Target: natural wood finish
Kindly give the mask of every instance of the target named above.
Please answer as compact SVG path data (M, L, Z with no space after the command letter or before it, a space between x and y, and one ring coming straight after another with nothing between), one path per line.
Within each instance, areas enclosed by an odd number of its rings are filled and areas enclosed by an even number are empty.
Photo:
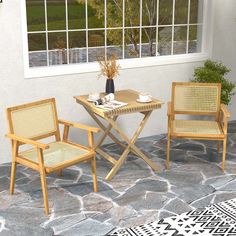
M47 189L46 179L46 175L55 172L59 175L61 175L63 169L76 164L84 162L90 162L93 177L94 191L97 193L98 189L96 171L96 153L94 150L94 142L93 133L99 132L98 128L93 127L63 120L58 121L55 99L53 98L40 101L22 105L10 108L7 109L7 116L9 127L10 133L5 135L12 140L12 164L11 175L10 190L10 194L13 194L14 190L15 175L16 169L16 164L21 164L37 171L40 175L42 189L44 202L45 214L49 214L48 194ZM14 123L11 112L16 111L19 109L32 108L35 106L43 105L47 103L51 103L52 104L54 124L55 124L55 130L41 135L37 135L33 137L24 137L14 134ZM86 153L82 155L77 156L73 159L63 161L59 163L49 167L44 165L44 150L50 148L49 144L45 144L37 140L53 136L55 137L55 142L60 142L61 140L59 129L59 123L64 125L63 142L71 145L75 148L86 151ZM82 129L88 131L88 142L89 146L85 147L79 144L71 142L68 139L70 127ZM24 151L18 153L19 146L25 144L33 146L34 148L26 151L38 150L37 151L38 162L36 162L23 156Z
M69 161L65 161L60 164L56 165L55 165L52 167L45 167L47 173L50 173L55 172L59 170L64 169L70 166L74 165L87 161L91 160L92 156L96 153L91 151L87 154L79 156L74 160Z
M223 112L225 117L229 118L230 116L230 112L228 110L226 105L225 104L221 104L221 107L220 108L222 112Z
M26 138L18 136L19 135L12 134L8 133L10 134L6 134L6 137L19 142L26 144L32 145L38 148L45 149L49 148L49 146L50 145L46 144L36 141Z
M96 156L95 154L91 160L91 167L93 180L93 184L94 192L98 192L97 176L96 171Z
M169 168L170 156L170 144L171 138L187 138L199 140L213 140L217 141L217 148L218 154L220 151L220 144L223 140L222 168L223 173L224 172L225 166L226 150L227 136L228 118L230 117L230 113L228 111L226 105L220 104L221 92L221 84L207 83L180 83L176 82L172 84L172 101L168 103L168 109L167 113L168 117L168 127L167 148L167 152L166 165L167 169ZM176 111L174 106L176 97L175 92L177 86L185 88L192 87L192 91L194 91L194 88L204 87L209 89L214 89L215 93L217 90L217 95L213 97L216 100L212 103L217 105L212 110L206 111L207 110L201 111L201 106L204 106L204 102L207 103L207 99L205 100L201 100L200 102L197 99L193 102L196 102L195 106L198 106L197 102L199 102L199 107L196 111L186 110ZM175 116L179 114L184 115L198 115L202 116L205 115L210 116L214 116L216 122L211 122L214 123L214 127L216 127L217 133L210 132L206 131L205 133L195 132L197 133L185 132L178 132L173 125L175 121ZM206 107L212 108L208 103ZM198 94L196 91L195 95L195 99ZM196 122L192 120L193 124ZM185 122L182 119L181 122ZM190 94L187 95L190 96Z
M127 105L123 107L112 110L106 110L97 108L94 104L88 101L88 95L76 96L74 97L78 103L89 108L89 110L103 118L108 117L117 116L125 114L140 112L143 112L156 109L161 108L163 102L160 101L154 98L153 97L152 102L148 103L139 103L136 101L138 97L139 92L132 90L120 90L115 93L115 96L116 100L121 101L127 103Z
M40 173L41 184L43 195L44 202L45 212L47 216L49 213L48 195L47 188L46 179L46 175L44 165L43 153L42 149L38 148L37 150L38 156L38 158Z
M20 156L16 156L16 162L30 168L35 170L39 172L39 167L38 163L36 163L34 162L24 158L19 155Z
M12 112L19 111L24 109L31 108L46 104L50 104L52 105L53 113L54 118L53 116L54 123L56 128L55 131L49 132L45 134L39 135L33 136L35 137L30 137L31 140L37 140L45 138L52 136L56 136L55 137L58 142L60 139L60 133L58 123L57 111L56 106L55 98L50 98L48 99L42 100L25 104L12 107L6 109L7 118L9 127L9 132L16 135L14 131L13 121L12 116ZM18 145L22 145L24 144L24 140L23 142ZM26 138L28 137L23 137Z
M15 177L16 169L16 157L18 154L18 141L14 140L12 142L13 146L12 144L12 160L11 173L10 188L10 194L12 195L14 192Z
M78 96L75 97L77 103L81 104L99 126L104 131L97 143L94 146L97 153L98 153L102 156L112 164L112 168L106 177L106 180L111 180L120 168L124 162L130 152L132 152L136 155L141 158L154 170L158 170L158 167L135 145L137 139L143 129L151 114L154 109L162 108L161 107L163 103L158 100L153 98L153 101L149 103L139 103L136 101L139 93L137 91L129 90L124 90L115 92L115 99L124 102L128 104L123 107L110 111L102 109L97 108L93 103L87 101L88 95ZM131 139L126 136L124 132L120 128L117 123L118 116L128 114L130 113L139 113L144 115L143 119L138 127L136 131ZM118 160L115 159L100 148L106 137L110 137L115 143L119 145L124 149L122 154ZM126 144L122 143L115 135L116 134L111 133L112 129L126 142ZM99 119L100 118L104 119L108 124L106 127Z
M59 119L61 120L57 121L61 124L66 125L77 128L82 129L88 131L95 132L93 133L97 133L101 130L98 128L94 127L81 124L77 123L64 120Z
M68 141L68 138L70 126L66 125L64 127L63 137L63 141L66 142Z
M61 169L57 171L56 170L56 174L59 176L62 176L62 169Z
M221 143L219 140L217 143L217 152L219 155L220 151Z
M126 147L126 145L120 141L117 137L110 132L112 128L110 130L110 126L109 124L106 128L103 124L94 113L89 110L90 109L85 106L84 107L85 109L90 115L99 126L105 133L100 137L100 141L97 142L95 146L96 151L100 145L101 146L107 136L109 136L114 142L120 146L125 149ZM116 116L112 118L114 119L115 121L118 117ZM108 128L109 130L107 133ZM135 152L134 154L136 154Z
M227 139L224 139L223 144L223 150L222 165L222 170L224 173L225 169L225 163L226 155L227 143Z
M117 160L116 160L100 148L96 148L96 152L102 156L108 161L114 165L117 163Z

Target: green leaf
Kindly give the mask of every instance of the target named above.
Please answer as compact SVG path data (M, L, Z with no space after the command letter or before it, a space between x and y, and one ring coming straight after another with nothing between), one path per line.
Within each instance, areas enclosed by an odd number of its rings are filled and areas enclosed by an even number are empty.
M199 67L194 70L194 78L191 82L206 83L221 83L222 88L221 91L221 102L227 105L230 103L232 97L235 93L234 91L236 84L230 81L229 79L225 78L225 75L230 72L230 69L225 66L222 62L218 62L210 60L206 60L203 67Z

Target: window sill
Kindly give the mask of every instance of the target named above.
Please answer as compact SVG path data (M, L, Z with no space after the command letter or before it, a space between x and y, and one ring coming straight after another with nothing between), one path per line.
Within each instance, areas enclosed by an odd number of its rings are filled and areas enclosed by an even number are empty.
M154 57L150 58L127 59L118 61L121 67L121 70L126 69L138 68L154 66L159 66L175 64L182 64L187 63L200 62L205 60L209 58L209 55L206 53L195 53L195 54L167 56ZM62 65L46 67L29 68L25 68L25 78L35 78L46 77L66 75L97 72L101 70L97 62L92 63L88 63L68 65Z

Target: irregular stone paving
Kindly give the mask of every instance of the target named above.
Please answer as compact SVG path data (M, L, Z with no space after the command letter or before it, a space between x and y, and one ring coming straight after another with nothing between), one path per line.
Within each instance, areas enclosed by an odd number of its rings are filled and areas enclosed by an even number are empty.
M167 171L164 165L166 154L166 135L161 135L138 139L137 144L160 167L160 172L154 172L141 160L130 154L126 162L111 182L105 182L104 178L112 166L105 160L98 157L97 168L99 192L93 193L91 172L90 165L86 163L63 170L63 174L60 178L54 174L47 177L49 200L51 215L45 217L43 209L43 201L38 173L34 171L19 165L17 169L15 193L12 197L8 194L10 170L10 163L0 166L0 236L29 235L104 235L117 227L129 227L146 223L185 212L197 208L202 208L210 204L236 198L236 121L231 121L229 127L227 161L225 175L221 170L221 153L217 155L216 142L207 141L179 140L173 140L171 144L171 169ZM117 145L111 144L103 147L117 158L123 152Z

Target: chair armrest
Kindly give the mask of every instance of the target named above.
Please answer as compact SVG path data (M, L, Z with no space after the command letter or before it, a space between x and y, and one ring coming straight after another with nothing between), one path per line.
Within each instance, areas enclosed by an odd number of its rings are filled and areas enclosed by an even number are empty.
M223 113L225 117L229 118L230 116L230 114L228 110L226 105L225 104L221 104L221 110Z
M172 102L168 102L167 105L168 106L167 109L167 115L169 116L173 115L172 110Z
M16 141L18 141L22 143L32 145L36 147L42 149L46 149L50 147L48 146L50 145L46 144L36 141L34 141L34 140L23 137L13 134L9 134L11 133L7 134L6 133L6 137Z
M94 127L81 124L77 123L64 120L59 119L58 122L63 125L72 127L81 129L96 133L97 133L101 130L98 128Z

